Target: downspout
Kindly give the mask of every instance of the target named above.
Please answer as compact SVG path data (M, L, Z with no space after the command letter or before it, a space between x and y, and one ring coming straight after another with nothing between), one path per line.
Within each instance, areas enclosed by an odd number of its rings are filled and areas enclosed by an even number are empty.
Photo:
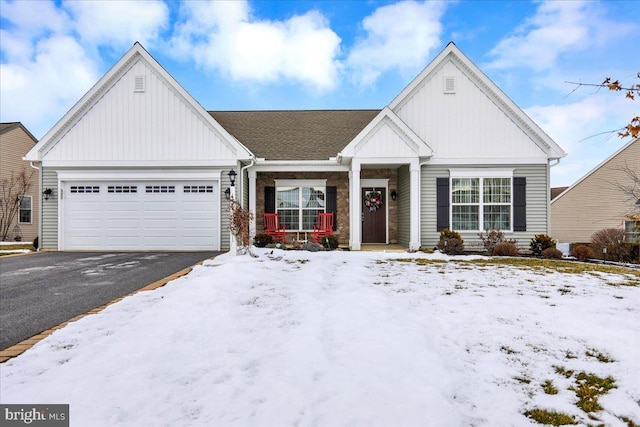
M39 200L38 207L38 229L37 233L38 243L38 248L35 250L39 252L42 245L42 223L43 201L41 197L43 190L41 169L33 164L35 162L29 161L30 167L38 171L38 202Z
M548 211L547 220L547 235L551 235L552 231L551 224L551 197L550 190L551 192L550 175L550 168L555 166L559 164L561 159L557 158L555 163L551 164L554 159L549 160L549 172L547 175L547 189L549 193L547 195L547 213Z
M241 168L240 179L240 191L241 199L242 203L241 204L244 208L244 200L243 196L244 192L243 193L244 177L244 171L249 168L253 166L255 163L255 157L253 157L248 165Z

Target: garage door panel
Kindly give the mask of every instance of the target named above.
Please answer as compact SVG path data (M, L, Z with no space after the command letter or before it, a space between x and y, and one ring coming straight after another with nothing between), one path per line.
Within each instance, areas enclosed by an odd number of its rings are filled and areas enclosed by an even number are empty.
M66 183L66 188L63 213L64 230L63 249L184 250L204 250L219 249L219 203L217 183L194 181L160 182L149 181L109 182ZM75 186L77 193L71 193L71 186ZM199 188L203 188L202 192L195 192Z

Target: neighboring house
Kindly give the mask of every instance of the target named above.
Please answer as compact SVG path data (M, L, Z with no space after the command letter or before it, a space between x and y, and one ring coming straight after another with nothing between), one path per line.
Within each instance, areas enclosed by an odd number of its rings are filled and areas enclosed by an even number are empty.
M626 238L630 241L637 241L637 231L638 221L633 221L627 216L640 214L639 207L635 206L638 200L633 199L619 189L619 185L628 186L634 186L634 180L623 170L628 169L640 174L640 139L636 138L625 145L610 157L600 164L551 201L551 214L552 222L551 235L560 242L569 243L590 243L592 234L604 228L624 228L627 234Z
M478 243L478 231L498 227L525 246L534 235L549 232L549 164L566 154L451 42L390 104L381 110L208 112L137 42L49 132L25 157L41 164L43 185L56 195L43 204L42 245L52 249L229 249L228 202L224 194L230 183L228 172L232 169L238 173L236 184L238 199L257 216L251 227L261 233L263 212L278 212L292 238L307 239L319 211L335 212L335 234L355 251L368 243L398 243L410 249L435 246L442 228L459 230L468 246ZM365 207L366 199L381 196L382 206L374 212Z
M551 200L553 200L561 194L568 188L570 188L568 186L564 186L562 187L552 187L551 190Z
M32 242L38 235L38 224L40 200L38 180L39 176L38 171L30 166L29 162L23 160L23 156L39 141L19 122L0 123L0 178L3 182L0 197L4 197L9 194L14 195L18 194L20 185L16 185L16 179L23 171L28 179L29 187L24 196L20 196L18 209L15 216L10 222L7 235L5 240L13 241L20 240L26 242ZM7 211L1 212L3 220L8 219ZM13 187L9 193L9 188L13 183ZM3 208L7 205L2 201Z

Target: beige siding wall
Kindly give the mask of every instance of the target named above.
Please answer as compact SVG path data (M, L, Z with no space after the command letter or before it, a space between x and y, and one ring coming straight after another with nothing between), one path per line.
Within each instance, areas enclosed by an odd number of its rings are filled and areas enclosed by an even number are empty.
M593 233L604 228L621 228L624 224L625 215L637 212L634 206L635 200L631 200L622 192L616 188L616 184L629 185L633 184L633 180L620 169L628 166L640 173L640 140L636 140L564 194L560 197L555 199L551 205L552 236L562 242L572 243L583 242L589 242Z
M517 247L528 248L532 237L537 234L549 234L548 223L549 219L548 210L549 189L548 184L548 177L549 169L547 164L540 165L511 165L514 169L514 177L526 177L526 198L527 232L511 232L505 233L506 237L517 239ZM427 247L434 247L440 238L437 230L436 203L436 177L449 177L449 169L472 168L476 165L432 166L427 166L422 167L421 206L421 245ZM461 232L466 249L481 248L481 242L478 236L479 231L473 232ZM504 165L482 165L487 168L504 168Z
M8 239L13 241L18 233L24 242L32 242L38 234L39 214L39 208L40 204L39 195L39 175L38 171L32 168L29 163L22 160L22 157L33 147L35 143L31 137L20 127L17 127L0 134L0 157L1 161L0 170L0 179L5 180L10 180L12 176L17 176L23 169L29 178L30 176L29 184L30 186L25 195L31 197L32 204L31 219L31 223L18 223L18 213L10 225ZM14 227L18 226L19 230Z
M403 166L398 169L397 178L398 182L397 187L397 192L398 194L396 204L397 202L398 243L408 248L410 241L410 172L408 166Z

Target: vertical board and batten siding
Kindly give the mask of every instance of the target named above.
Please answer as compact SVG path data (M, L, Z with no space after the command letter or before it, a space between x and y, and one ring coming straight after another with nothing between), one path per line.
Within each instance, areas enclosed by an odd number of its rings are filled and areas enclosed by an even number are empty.
M220 217L220 241L221 251L228 251L230 248L230 232L229 228L230 222L230 202L226 199L225 190L230 187L230 181L227 174L229 170L222 170L220 182L220 195L221 201L220 206L221 212L219 213ZM238 180L236 178L236 185L238 184Z
M443 165L423 166L421 177L421 245L427 247L434 247L440 238L437 229L437 178L449 178L449 169L470 168L477 167L480 176L483 168L503 168L507 167L514 168L514 177L526 177L526 214L527 222L525 232L505 232L506 238L516 238L518 247L527 248L532 237L537 234L549 234L548 223L549 218L548 209L549 190L548 185L548 165L544 164L533 165L484 165L480 168L475 165ZM459 232L465 241L465 246L469 249L482 246L478 235L479 231Z
M469 78L456 62L448 60L424 80L422 85L417 87L406 100L394 108L394 112L419 136L429 144L439 159L476 159L478 163L485 159L503 158L508 159L534 159L541 163L547 161L547 156L502 109L497 100L485 94L476 81ZM444 78L451 76L455 78L455 93L444 93Z
M49 200L42 200L43 204L42 211L42 235L40 244L42 249L49 250L58 250L58 219L59 203L62 203L58 186L58 181L57 172L47 168L42 168L42 183L43 189L50 188L53 190L53 197L50 197Z
M24 242L32 242L38 234L38 228L39 208L40 204L39 197L39 174L37 170L32 168L29 162L22 160L23 156L34 146L35 142L20 126L18 126L1 134L0 155L1 160L0 175L0 179L11 179L12 175L16 176L23 170L26 172L27 176L31 175L30 182L30 187L24 195L31 196L32 205L31 208L31 223L18 223L19 215L19 211L16 215L9 229L8 239L14 238L13 231L16 225L19 227Z
M401 166L397 172L397 225L397 236L399 244L408 247L410 243L410 194L411 190L410 185L410 172L408 166Z
M403 140L397 127L386 118L374 130L369 137L356 146L355 151L356 156L361 155L368 158L382 158L395 157L393 158L403 157L411 158L416 156L415 149L411 147Z
M236 152L204 118L202 114L194 109L172 86L159 75L143 59L138 59L67 132L58 143L45 154L47 161L89 162L94 161L138 161L146 163L156 161L191 161L235 159ZM135 78L140 75L145 77L145 92L134 92Z
M592 234L604 228L624 228L625 215L639 212L634 205L636 201L617 188L616 184L633 186L633 179L623 171L624 167L628 167L637 171L640 164L640 139L637 139L590 173L586 177L553 201L551 205L551 235L560 242L569 243L581 243L590 242Z

